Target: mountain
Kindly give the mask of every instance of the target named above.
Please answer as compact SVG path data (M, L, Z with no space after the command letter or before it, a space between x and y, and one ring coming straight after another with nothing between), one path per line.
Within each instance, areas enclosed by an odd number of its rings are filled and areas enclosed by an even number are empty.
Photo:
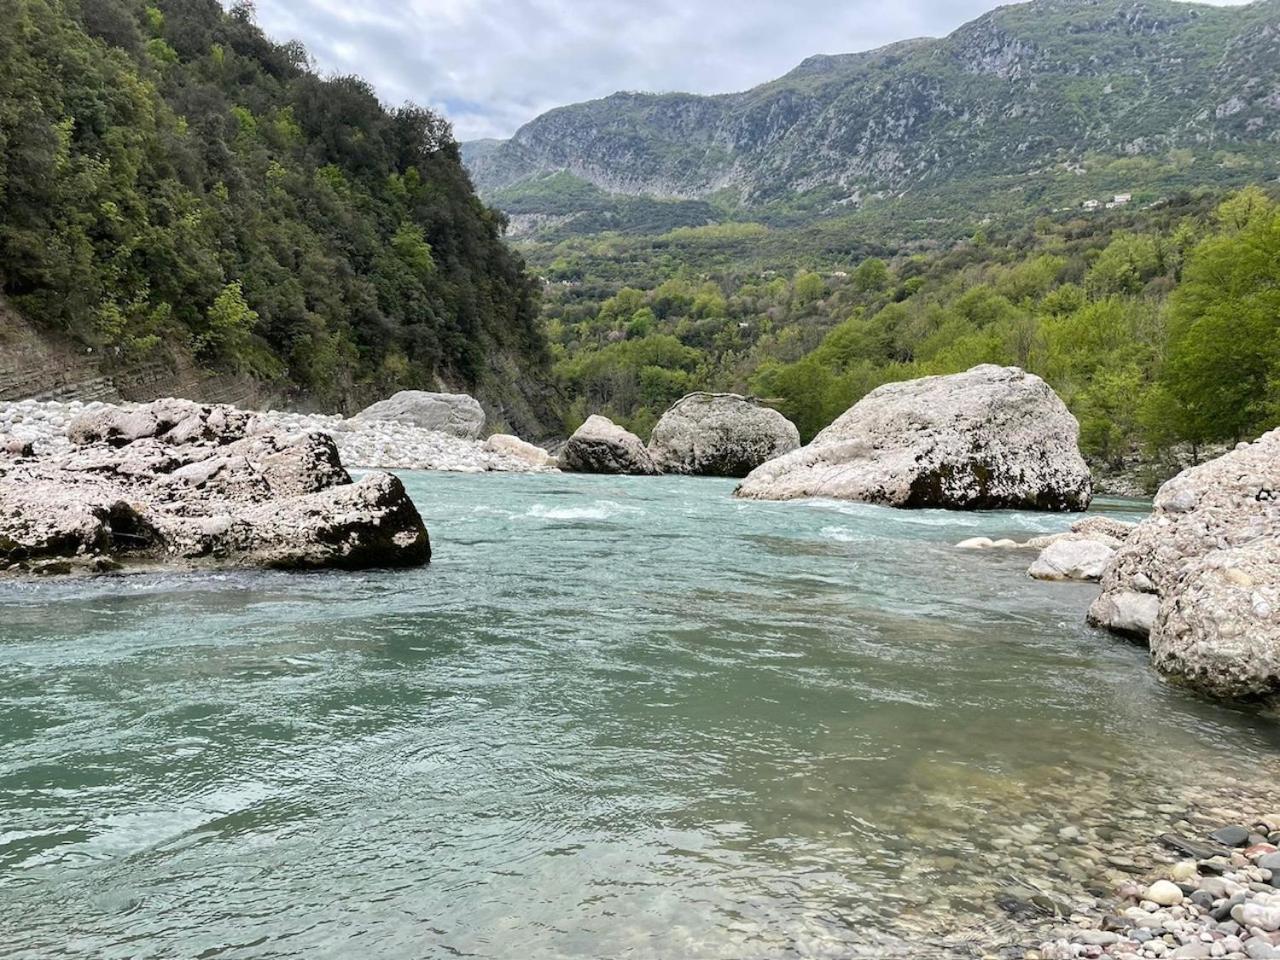
M521 128L510 141L464 144L463 156L481 193L534 227L601 211L605 197L665 201L669 210L694 215L690 202L764 217L846 211L887 197L965 195L985 204L1012 189L1020 197L1073 203L1099 188L1151 194L1201 183L1220 185L1238 170L1254 181L1280 173L1280 0L1261 0L1242 7L1216 7L1165 0L1039 0L997 9L942 39L910 39L869 53L812 57L784 77L742 93L716 96L627 93L552 110Z
M282 398L293 403L349 410L403 386L475 390L510 425L537 435L546 402L549 353L537 321L536 289L521 260L502 240L502 217L477 199L446 121L412 105L389 111L359 77L320 77L300 44L275 44L255 26L249 2L226 9L216 0L0 0L5 28L0 33L0 348L31 359L15 371L0 363L0 391L45 392L88 384L98 393L146 394L181 389L229 398Z

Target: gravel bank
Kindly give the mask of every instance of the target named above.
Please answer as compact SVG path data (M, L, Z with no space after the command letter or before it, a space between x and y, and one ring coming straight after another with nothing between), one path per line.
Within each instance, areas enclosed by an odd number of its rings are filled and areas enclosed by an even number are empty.
M483 442L471 441L401 423L362 419L349 419L333 415L265 411L257 414L264 427L292 433L319 431L332 435L344 464L352 468L434 470L475 473L492 471L515 472L537 472L549 469L503 452L486 449ZM40 455L69 453L71 446L66 437L66 426L73 417L85 411L107 406L97 402L90 403L25 400L0 404L0 434L32 443Z

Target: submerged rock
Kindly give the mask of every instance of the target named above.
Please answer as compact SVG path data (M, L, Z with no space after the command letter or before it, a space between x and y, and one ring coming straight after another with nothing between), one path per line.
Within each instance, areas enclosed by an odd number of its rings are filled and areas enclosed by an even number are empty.
M684 397L669 409L654 427L648 449L657 467L663 472L728 477L744 477L761 464L801 447L797 427L780 413L744 396L699 392Z
M1103 591L1089 611L1090 623L1113 630L1148 637L1154 662L1161 671L1211 695L1230 698L1280 694L1280 472L1280 433L1279 429L1210 462L1188 469L1165 484L1156 496L1152 515L1133 530L1107 569L1102 581ZM1153 615L1145 623L1130 615L1140 601Z
M1079 427L1074 417L1044 381L1017 368L982 365L961 374L888 384L873 391L818 435L811 444L753 470L736 492L739 497L782 500L806 497L830 497L912 508L1082 510L1090 504L1092 490L1090 474L1077 446Z
M470 440L479 439L484 427L485 413L478 401L466 394L452 394L417 391L401 391L389 398L371 405L356 415L355 419L400 422Z
M644 444L639 438L601 415L593 415L586 420L565 444L559 456L560 468L566 471L588 473L653 475L659 472Z
M0 465L0 566L35 572L67 572L76 568L93 570L121 563L193 562L306 569L325 567L352 568L419 565L430 560L429 538L422 519L396 477L374 473L353 484L329 435L256 432L252 417L229 407L211 407L168 400L127 410L101 409L74 424L78 446L67 454Z

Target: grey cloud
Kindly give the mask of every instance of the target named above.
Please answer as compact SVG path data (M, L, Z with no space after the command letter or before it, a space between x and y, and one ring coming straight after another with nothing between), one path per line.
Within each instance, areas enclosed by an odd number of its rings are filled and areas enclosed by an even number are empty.
M395 104L409 100L435 108L450 118L460 139L509 136L520 124L553 107L623 90L684 91L718 93L741 90L779 76L811 54L862 51L907 37L942 35L998 4L993 0L844 0L647 0L398 0L257 0L259 22L275 39L301 39L323 71L360 74L374 84L383 100Z

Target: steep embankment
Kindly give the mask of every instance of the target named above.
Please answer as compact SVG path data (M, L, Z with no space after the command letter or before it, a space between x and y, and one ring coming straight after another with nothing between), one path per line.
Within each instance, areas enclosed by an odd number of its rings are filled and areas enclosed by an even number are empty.
M468 145L464 153L480 188L509 212L528 216L599 212L599 192L691 201L710 199L760 208L850 209L875 196L919 192L986 197L1004 190L1054 191L1098 166L1098 158L1128 158L1120 181L1138 189L1166 190L1202 182L1222 183L1236 169L1261 165L1276 175L1275 151L1280 135L1280 1L1264 0L1236 8L1154 0L1037 0L997 9L942 39L910 40L868 53L812 57L786 76L748 91L724 96L621 94L552 111L525 125L509 142Z
M411 105L389 112L360 78L317 76L299 44L275 44L256 29L247 3L225 12L217 0L96 0L92 3L9 0L0 39L0 291L23 320L6 317L6 392L48 393L81 382L89 394L147 394L149 377L180 383L208 400L278 392L299 403L349 409L400 387L454 386L484 397L495 416L534 434L547 418L546 347L537 326L534 284L501 238L502 218L476 199L446 121Z

